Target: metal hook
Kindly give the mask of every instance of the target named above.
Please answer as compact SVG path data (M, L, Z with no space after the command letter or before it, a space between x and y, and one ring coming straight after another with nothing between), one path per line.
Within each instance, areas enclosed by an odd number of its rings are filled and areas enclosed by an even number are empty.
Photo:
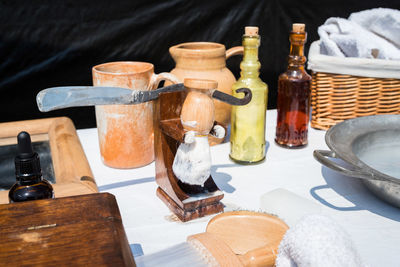
M244 93L244 97L242 98L237 98L228 94L222 92L217 90L216 89L212 95L212 97L221 101L227 103L231 105L239 106L248 104L251 101L252 97L252 93L250 89L246 88L238 88L240 89L236 89L236 93Z

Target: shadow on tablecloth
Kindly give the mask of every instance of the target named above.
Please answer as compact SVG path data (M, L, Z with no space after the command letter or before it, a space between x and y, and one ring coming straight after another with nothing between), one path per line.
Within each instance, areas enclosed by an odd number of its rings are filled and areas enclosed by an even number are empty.
M321 173L327 184L314 187L310 190L311 195L322 204L333 209L343 211L349 211L366 210L393 220L400 221L400 209L385 202L377 197L364 186L361 179L348 177L343 175L324 166L322 166ZM331 189L353 204L352 206L347 206L341 207L332 203L334 199L327 197L323 197L322 190Z
M233 164L220 164L218 165L212 165L211 170L211 174L215 182L219 188L221 190L228 193L232 193L237 189L228 183L232 180L232 176L226 173L217 170L220 168L226 168L239 167L239 165Z
M150 182L154 182L156 178L152 177L145 177L147 178L131 179L133 180L119 182L98 186L98 188L100 192L122 187L138 184Z

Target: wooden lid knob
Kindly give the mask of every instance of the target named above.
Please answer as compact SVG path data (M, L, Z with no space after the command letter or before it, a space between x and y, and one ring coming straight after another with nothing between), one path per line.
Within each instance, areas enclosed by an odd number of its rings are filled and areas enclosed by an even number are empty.
M305 24L300 23L296 23L292 25L292 31L295 32L305 32Z
M253 36L258 35L258 32L259 28L255 26L248 26L246 27L245 28L245 35L248 36Z
M218 83L217 82L213 80L197 79L184 79L184 86L188 88L201 89L205 90L216 89L218 85Z

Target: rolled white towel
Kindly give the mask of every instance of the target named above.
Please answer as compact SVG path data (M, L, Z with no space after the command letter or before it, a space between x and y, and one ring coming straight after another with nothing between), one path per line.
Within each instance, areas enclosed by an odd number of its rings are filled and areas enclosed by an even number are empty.
M321 54L340 57L374 58L385 59L400 59L400 51L394 44L364 28L355 22L341 18L329 18L325 23L318 28L318 32L321 42Z
M288 230L280 244L276 261L276 267L321 267L352 267L365 266L347 233L334 221L329 217L322 215L307 215L300 220L297 224Z
M349 20L356 23L375 34L384 38L395 45L396 47L400 49L400 10L385 8L373 8L375 9L366 10L350 14Z

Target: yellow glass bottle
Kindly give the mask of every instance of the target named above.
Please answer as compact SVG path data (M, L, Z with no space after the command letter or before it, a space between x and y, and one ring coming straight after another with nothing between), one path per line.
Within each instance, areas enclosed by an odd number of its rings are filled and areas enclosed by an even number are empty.
M242 44L244 48L244 54L243 59L240 65L241 71L241 76L232 87L233 95L237 97L243 97L241 93L236 93L236 89L243 88L249 88L252 92L252 99L250 103L244 106L233 106L231 116L231 130L230 143L231 145L230 158L236 162L242 164L250 164L262 161L265 157L265 126L267 102L268 88L266 84L259 78L259 70L261 65L258 59L258 49L260 45L260 37L258 34L258 27L245 27L245 33L242 39Z

